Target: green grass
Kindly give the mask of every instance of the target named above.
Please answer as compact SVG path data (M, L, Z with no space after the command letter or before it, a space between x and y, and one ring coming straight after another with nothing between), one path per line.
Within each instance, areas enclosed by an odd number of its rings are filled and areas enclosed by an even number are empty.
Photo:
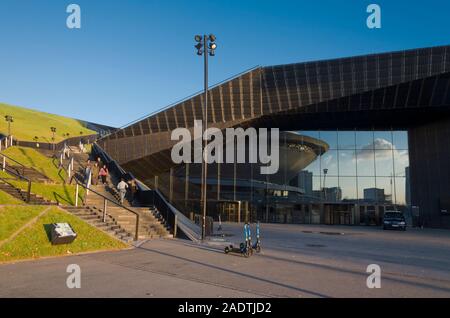
M0 205L5 204L22 204L25 203L17 199L5 192L0 190Z
M32 168L39 172L43 174L55 182L62 183L64 182L67 176L66 172L62 168L61 171L58 167L58 159L53 158L49 158L44 155L38 151L32 148L15 146L8 148L1 152L29 168ZM13 161L9 160L8 161L12 165L17 165Z
M59 184L44 184L40 183L32 182L31 191L33 193L41 196L49 200L60 203L64 205L75 205L75 195L76 187L75 185ZM14 181L13 177L5 172L0 171L0 177L6 178L8 182L17 187L26 191L28 187L28 182L15 180ZM79 187L79 201L81 204L81 199L84 195L84 188Z
M51 256L72 255L70 254L99 250L121 249L127 247L126 244L109 236L105 233L86 223L80 219L53 206L49 211L39 218L37 222L24 230L13 239L0 247L0 262L4 262L25 259L34 259ZM52 223L60 223L65 222L69 223L77 234L77 238L70 244L58 245L52 245L50 241L50 229L49 225Z
M26 224L30 220L35 217L44 210L45 206L22 206L18 207L10 206L6 206L4 207L0 207L0 242L6 239L10 236L22 226Z
M69 137L80 136L80 131L85 135L95 134L95 132L85 127L85 123L75 119L65 117L16 106L0 103L0 133L6 135L8 134L8 126L4 118L5 115L9 115L13 116L14 121L11 125L11 134L20 140L27 141L33 141L34 137L38 136L38 142L44 142L51 143L52 134L50 128L51 127L56 127L55 142L59 142L67 138L62 135L69 133Z

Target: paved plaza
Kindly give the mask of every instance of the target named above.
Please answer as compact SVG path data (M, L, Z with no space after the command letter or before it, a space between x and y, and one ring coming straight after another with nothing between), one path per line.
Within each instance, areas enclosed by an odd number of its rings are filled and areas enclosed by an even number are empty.
M136 248L115 252L105 252L0 265L0 297L239 297L450 297L450 231L409 229L405 232L386 231L373 227L261 224L263 251L249 258L223 253L224 242L216 236L207 244L198 244L179 239L146 241ZM78 264L81 269L81 289L70 289L66 287L67 271L68 264ZM381 289L369 289L366 285L368 264L378 264L381 268ZM242 240L242 225L224 224L225 239L236 244Z

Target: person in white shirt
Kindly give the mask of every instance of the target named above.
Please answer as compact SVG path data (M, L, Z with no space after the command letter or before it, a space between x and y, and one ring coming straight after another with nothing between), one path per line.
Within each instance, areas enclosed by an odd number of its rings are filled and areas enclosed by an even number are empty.
M123 177L119 183L118 182L117 188L119 192L120 196L120 203L123 204L123 201L125 197L127 191L128 185L124 180Z

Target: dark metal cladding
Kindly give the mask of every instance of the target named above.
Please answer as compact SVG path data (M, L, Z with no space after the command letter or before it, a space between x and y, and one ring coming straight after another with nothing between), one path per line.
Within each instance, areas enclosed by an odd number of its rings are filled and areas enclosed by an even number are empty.
M425 221L428 226L450 227L450 217L441 216L440 210L450 204L450 153L447 146L450 134L450 46L435 47L320 61L263 67L257 68L212 88L209 94L208 124L222 129L229 127L275 127L281 130L382 129L402 129L409 131L412 205L420 206L427 215ZM171 131L178 127L192 128L196 119L202 119L203 95L199 94L158 113L143 119L100 140L99 144L126 169L132 171L141 180L150 180L174 167L170 158L170 149L175 142L170 140Z

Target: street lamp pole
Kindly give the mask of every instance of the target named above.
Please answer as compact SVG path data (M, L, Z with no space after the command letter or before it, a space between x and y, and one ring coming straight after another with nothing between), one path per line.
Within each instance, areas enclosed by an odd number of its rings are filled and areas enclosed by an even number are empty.
M202 222L201 237L204 241L206 234L206 225L207 203L207 153L205 152L206 146L206 141L204 138L204 133L208 127L207 119L208 121L208 56L215 56L215 50L217 46L215 43L216 37L211 34L209 35L196 35L194 40L198 43L194 46L197 50L197 55L203 55L204 59L204 107L202 125L202 174L201 193L202 215Z
M325 183L326 181L326 176L328 172L328 169L324 168L323 171L324 174L323 189L325 202L327 200L326 189Z
M56 127L50 127L52 133L52 137L53 151L55 151L55 137Z
M9 115L5 115L5 119L8 123L8 136L11 136L11 124L13 121L13 117Z

